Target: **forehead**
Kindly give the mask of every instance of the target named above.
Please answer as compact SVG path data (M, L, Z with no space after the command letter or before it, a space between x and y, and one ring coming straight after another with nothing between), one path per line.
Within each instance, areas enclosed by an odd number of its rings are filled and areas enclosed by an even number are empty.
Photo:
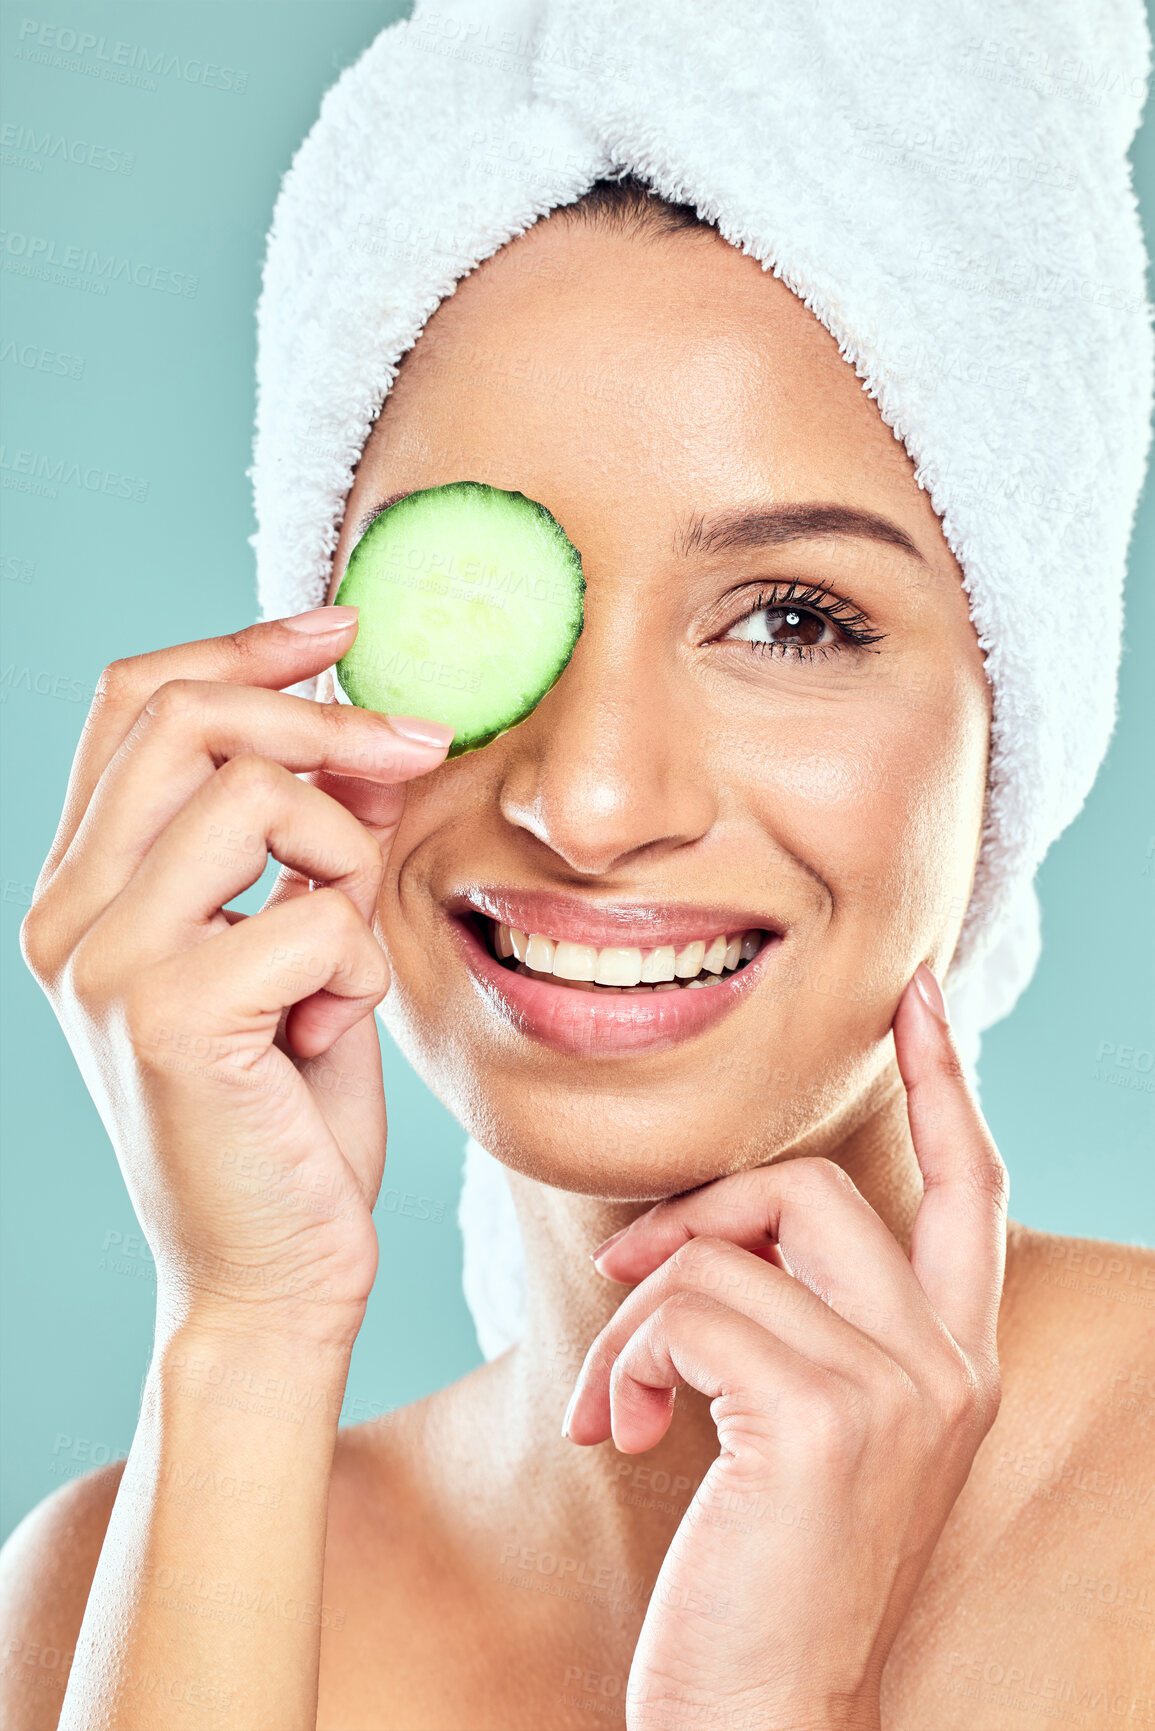
M404 362L394 393L394 415L421 416L432 425L457 424L465 407L483 416L487 443L594 433L623 454L639 441L675 433L688 442L687 459L725 438L755 452L788 428L816 445L831 435L895 443L833 338L787 287L711 231L654 238L608 234L584 224L552 219L540 223L485 262L442 302Z
M818 498L899 516L912 531L938 525L910 462L828 331L783 283L710 230L664 236L613 233L555 217L540 222L476 269L441 303L406 357L364 453L346 514L343 545L365 510L396 490L476 478L546 502L596 498L600 512L633 531L668 533L671 520L757 498L771 504Z

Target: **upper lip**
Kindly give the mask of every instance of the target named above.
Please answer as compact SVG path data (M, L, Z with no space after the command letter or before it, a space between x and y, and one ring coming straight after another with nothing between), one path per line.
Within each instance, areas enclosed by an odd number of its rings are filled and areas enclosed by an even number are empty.
M682 946L692 941L760 929L782 937L785 925L762 911L723 905L667 901L630 903L622 901L595 903L563 893L476 886L448 898L444 904L450 914L459 917L471 912L481 913L514 929L596 947L633 947L645 949L666 945Z

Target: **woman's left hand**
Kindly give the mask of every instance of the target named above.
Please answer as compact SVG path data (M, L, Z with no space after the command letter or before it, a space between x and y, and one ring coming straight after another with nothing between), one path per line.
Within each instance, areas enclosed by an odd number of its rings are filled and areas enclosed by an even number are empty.
M710 1396L721 1449L678 1528L656 1582L630 1672L626 1719L632 1731L669 1731L701 1722L724 1731L878 1731L881 1674L891 1646L1000 1401L995 1329L1004 1270L1006 1170L964 1079L947 1027L919 992L920 969L901 998L892 1029L924 1191L907 1255L843 1170L825 1159L796 1158L731 1176L655 1206L609 1243L596 1265L610 1280L637 1284L588 1353L567 1418L570 1439L636 1453L653 1448L670 1426L675 1389L683 1383Z

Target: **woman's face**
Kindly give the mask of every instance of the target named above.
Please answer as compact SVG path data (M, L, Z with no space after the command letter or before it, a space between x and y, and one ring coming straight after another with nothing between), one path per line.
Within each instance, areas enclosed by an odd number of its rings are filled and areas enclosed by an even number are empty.
M497 1157L552 1186L620 1199L653 1199L790 1151L824 1152L866 1117L895 1076L888 1028L900 993L919 961L946 969L968 897L983 815L989 691L958 568L910 462L828 333L782 284L711 232L636 239L551 217L500 251L440 305L403 366L357 471L334 564L334 590L367 515L396 494L468 478L527 495L550 509L580 553L587 585L584 629L566 672L525 722L410 785L377 912L394 979L381 1013L394 1037L441 1099ZM642 950L756 928L771 935L751 966L708 988L612 993L515 977L483 952L488 925L470 906L551 938Z

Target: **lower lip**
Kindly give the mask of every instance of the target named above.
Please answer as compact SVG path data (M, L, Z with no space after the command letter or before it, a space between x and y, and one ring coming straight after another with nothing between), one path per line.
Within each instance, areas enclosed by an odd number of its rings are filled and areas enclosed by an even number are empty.
M468 918L451 917L449 921L468 968L489 1002L515 1031L566 1053L582 1057L609 1057L662 1049L701 1032L730 1013L758 985L770 959L781 946L781 938L768 934L758 954L745 966L714 985L671 992L598 994L542 981L506 968L491 956Z

